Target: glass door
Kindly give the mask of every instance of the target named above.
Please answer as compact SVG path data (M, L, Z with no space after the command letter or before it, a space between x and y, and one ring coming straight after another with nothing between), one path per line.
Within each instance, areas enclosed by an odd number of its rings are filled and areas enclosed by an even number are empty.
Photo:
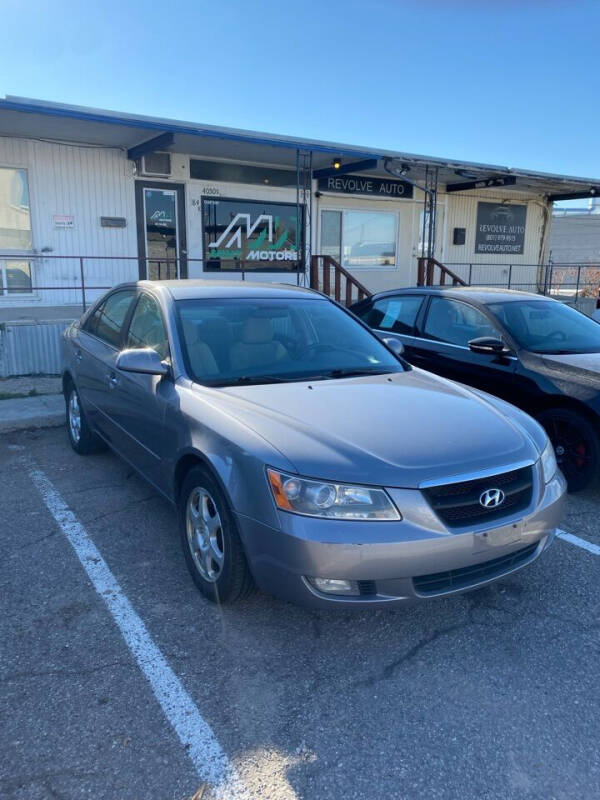
M187 254L185 243L184 193L182 185L158 183L137 182L136 187L136 207L138 231L138 245L141 279L158 280L174 279L187 277Z

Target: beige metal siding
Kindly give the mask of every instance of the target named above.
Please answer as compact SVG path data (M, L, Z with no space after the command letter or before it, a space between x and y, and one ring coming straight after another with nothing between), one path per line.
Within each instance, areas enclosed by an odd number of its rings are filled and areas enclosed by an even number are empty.
M444 262L462 277L468 278L470 270L473 283L497 283L505 285L510 272L513 284L524 287L535 286L540 256L544 257L544 243L541 238L547 236L549 225L545 223L549 213L547 204L542 197L528 195L521 192L479 192L473 193L443 195L447 204L447 214L445 252ZM488 254L484 255L475 253L475 246L478 202L501 202L506 199L511 204L527 204L527 213L524 250L523 255ZM453 231L455 227L466 228L466 245L453 245ZM492 265L498 265L495 269Z

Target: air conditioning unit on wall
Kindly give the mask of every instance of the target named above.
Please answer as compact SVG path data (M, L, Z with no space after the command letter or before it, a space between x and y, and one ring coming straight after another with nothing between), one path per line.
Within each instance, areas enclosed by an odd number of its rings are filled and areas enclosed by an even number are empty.
M143 155L139 162L139 171L141 175L152 177L169 177L171 174L171 155L167 152L154 152Z

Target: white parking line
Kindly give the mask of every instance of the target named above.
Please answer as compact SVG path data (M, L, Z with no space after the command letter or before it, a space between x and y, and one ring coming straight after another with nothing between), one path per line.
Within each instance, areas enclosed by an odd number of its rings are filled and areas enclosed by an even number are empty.
M215 797L224 800L251 800L251 796L229 761L210 727L201 715L197 707L157 646L83 526L66 504L47 476L37 468L28 465L29 475L40 493L46 506L71 545L95 589L105 602L127 645L148 682L165 715L186 750L200 779L211 785Z
M558 528L556 535L560 538L589 552L600 557L600 546L562 530Z

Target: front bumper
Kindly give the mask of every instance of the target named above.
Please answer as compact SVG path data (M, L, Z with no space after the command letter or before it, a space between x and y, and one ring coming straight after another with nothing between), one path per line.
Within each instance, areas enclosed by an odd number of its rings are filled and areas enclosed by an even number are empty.
M475 526L467 530L448 530L434 513L419 490L387 489L403 516L400 522L353 522L312 518L279 511L281 526L279 530L239 514L237 520L250 567L257 583L263 590L304 606L322 608L337 606L361 608L414 601L466 591L492 582L533 562L551 543L561 520L566 485L562 474L558 473L542 490L537 484L534 493L536 500L529 509L490 524ZM367 592L355 596L320 593L306 580L307 576L359 581ZM415 580L419 575L427 578Z

